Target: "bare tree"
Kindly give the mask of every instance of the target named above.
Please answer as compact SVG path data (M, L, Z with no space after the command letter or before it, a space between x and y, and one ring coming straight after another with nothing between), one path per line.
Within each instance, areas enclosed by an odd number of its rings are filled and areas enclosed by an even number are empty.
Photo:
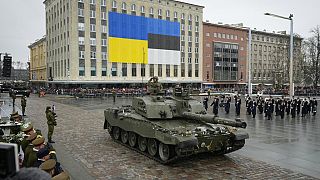
M313 86L313 87L317 87L317 86L320 82L320 55L320 26L317 26L311 30L312 36L313 37L308 38L304 43L304 61L305 65L304 70L304 76L305 82L311 82Z

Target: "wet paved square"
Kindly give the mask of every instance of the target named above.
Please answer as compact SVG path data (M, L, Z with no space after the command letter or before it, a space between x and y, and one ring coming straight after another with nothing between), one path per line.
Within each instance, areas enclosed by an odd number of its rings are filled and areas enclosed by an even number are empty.
M111 98L99 99L78 99L49 95L43 98L32 96L27 100L27 114L30 121L46 135L47 129L45 115L45 107L55 104L58 117L58 125L55 130L54 135L55 144L62 164L71 174L74 179L314 179L320 176L320 124L319 113L316 117L300 118L287 118L283 120L275 118L271 121L266 120L263 116L258 114L255 120L244 114L244 108L240 117L245 118L248 124L247 130L250 136L243 149L224 156L212 156L208 154L204 154L180 161L169 166L164 166L112 141L110 137L103 128L103 111L106 107L114 106ZM131 104L130 98L117 98L116 105ZM221 108L219 115L225 117L234 118L234 106L231 105L230 115L224 115ZM18 107L21 102L17 101Z

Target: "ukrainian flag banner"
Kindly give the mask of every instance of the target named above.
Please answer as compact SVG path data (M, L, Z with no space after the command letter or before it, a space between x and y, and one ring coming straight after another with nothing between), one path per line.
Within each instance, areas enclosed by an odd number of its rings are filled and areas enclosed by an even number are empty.
M115 12L109 12L109 61L112 62L135 63L148 64L169 64L180 65L180 23L156 19L117 13Z

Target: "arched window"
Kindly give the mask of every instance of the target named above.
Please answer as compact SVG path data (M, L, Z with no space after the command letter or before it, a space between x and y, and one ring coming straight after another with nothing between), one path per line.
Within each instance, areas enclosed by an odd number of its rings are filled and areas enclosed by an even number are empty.
M136 11L136 6L137 5L133 4L131 6L131 11Z
M122 10L126 10L127 9L126 6L127 6L125 2L123 2L122 5Z
M116 1L112 1L112 8L116 8L117 6L117 2Z
M177 18L178 14L177 12L174 12L174 18Z
M188 19L190 21L192 21L192 15L190 13Z
M183 12L181 15L181 19L185 19L185 14Z
M162 9L159 9L158 11L158 15L161 16L162 16Z
M153 14L154 12L154 11L152 7L151 6L149 11L151 11L148 13Z
M170 11L168 9L166 12L166 17L170 17Z
M145 7L143 6L141 6L141 13L145 13Z

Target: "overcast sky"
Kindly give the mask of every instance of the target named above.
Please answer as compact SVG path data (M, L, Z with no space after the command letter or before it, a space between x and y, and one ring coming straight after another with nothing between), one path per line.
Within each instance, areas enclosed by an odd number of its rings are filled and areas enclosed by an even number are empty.
M289 33L289 21L268 16L262 15L266 12L277 14L288 17L290 13L294 14L294 32L299 34L305 38L310 36L310 29L320 24L320 18L319 14L320 0L180 0L182 1L205 6L204 13L204 21L208 20L213 23L223 22L225 24L243 23L246 26L260 30L275 31L287 30ZM29 49L26 47L31 43L45 35L45 12L43 2L43 0L0 0L0 24L0 52L8 52L13 56L13 60L26 62L29 57Z

